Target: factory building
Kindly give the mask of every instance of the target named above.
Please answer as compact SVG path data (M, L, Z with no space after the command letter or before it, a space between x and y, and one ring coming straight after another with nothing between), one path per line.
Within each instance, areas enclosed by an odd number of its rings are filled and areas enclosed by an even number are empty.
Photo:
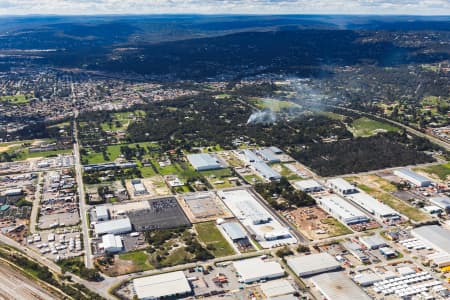
M394 210L388 206L382 203L361 190L357 189L356 193L346 195L346 198L352 201L352 202L368 212L382 222L386 220L386 219L391 220L396 220L400 219L400 215Z
M271 148L262 148L264 149L257 150L257 154L261 157L263 158L263 160L269 163L279 163L280 161L280 160L276 154L269 149Z
M210 154L205 153L202 153L198 154L193 154L187 155L187 158L190 163L194 168L195 170L199 171L212 170L219 169L223 168L223 167L219 160L214 156Z
M283 151L277 147L273 146L269 147L269 149L274 153L278 155L284 154L283 153Z
M133 280L133 284L134 290L139 300L151 300L167 298L171 298L176 299L181 298L188 295L192 293L192 289L188 280L185 275L181 270L176 272L166 273L158 275L151 276L139 278Z
M425 187L429 186L433 184L432 180L426 177L416 173L406 168L401 168L403 169L394 170L394 174L402 179L407 181L413 185L420 187Z
M308 193L315 192L319 192L323 190L323 186L319 183L316 181L312 179L308 179L310 180L304 180L298 181L293 184L294 187L304 192Z
M358 192L357 191L356 187L351 184L347 181L341 178L335 178L327 181L327 184L334 190L338 193L342 195L346 195L354 193Z
M374 236L365 236L360 238L360 242L368 249L372 250L379 249L379 248L387 246L387 244L385 240L381 237L377 235L372 235Z
M100 236L106 234L119 234L128 233L132 231L132 226L129 218L127 216L126 218L110 220L108 221L97 223L94 226L96 236Z
M349 252L351 254L362 263L366 263L370 262L368 256L364 253L359 245L355 243L351 242L344 242L343 245Z
M429 198L429 200L433 205L437 206L443 210L446 211L446 210L450 210L450 198L446 196L441 196L437 197L433 197Z
M135 179L131 181L134 190L134 194L135 196L144 195L148 194L148 192L146 188L140 179Z
M321 197L316 197L315 199L320 206L327 212L337 219L344 223L348 225L361 223L368 222L369 218L361 211L357 208L353 206L343 199L335 194L332 194L327 196Z
M4 191L3 195L7 197L14 197L23 195L23 190L20 188L16 188L14 189L9 189Z
M246 233L245 231L239 223L235 222L226 222L228 223L223 223L221 226L222 228L232 241L234 242L246 239L248 238Z
M272 181L281 179L282 176L268 165L264 162L256 162L252 164L252 165L257 172L264 178Z
M293 295L296 291L295 289L289 281L285 279L277 279L275 280L269 281L261 284L260 286L261 290L266 297L266 298L270 300L273 299L278 299L278 297L283 296Z
M111 234L107 234L102 236L102 242L98 245L107 253L115 253L119 252L123 250L123 243L121 238L122 237Z
M109 220L109 213L107 207L104 205L99 205L95 207L96 220L99 221L105 221Z
M246 259L233 262L233 265L240 278L240 281L244 283L250 283L257 282L263 280L268 280L283 277L285 274L285 272L279 263L275 261L267 261L263 260L259 257L254 258Z
M351 299L366 300L372 299L357 285L347 276L342 272L330 272L313 276L311 279L312 282L326 299L331 300L347 300Z
M329 254L325 252L321 253L308 255L290 258L287 259L287 264L297 276L301 277L305 277L327 272L341 269L341 265Z
M411 230L411 234L416 238L422 241L426 245L442 253L450 255L450 231L443 228L437 225L430 225L428 226L424 226L416 228Z

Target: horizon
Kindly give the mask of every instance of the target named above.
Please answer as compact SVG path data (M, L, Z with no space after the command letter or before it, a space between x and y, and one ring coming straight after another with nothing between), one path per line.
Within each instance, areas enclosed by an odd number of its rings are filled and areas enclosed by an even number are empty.
M320 0L312 2L303 0L232 0L228 1L210 0L156 0L151 3L143 3L138 0L85 0L81 1L71 0L61 0L57 1L49 0L22 0L18 1L8 0L0 0L0 16L34 16L39 15L46 16L50 15L61 16L126 15L259 15L344 15L407 16L450 16L450 3L445 0L372 0L342 0L332 1Z

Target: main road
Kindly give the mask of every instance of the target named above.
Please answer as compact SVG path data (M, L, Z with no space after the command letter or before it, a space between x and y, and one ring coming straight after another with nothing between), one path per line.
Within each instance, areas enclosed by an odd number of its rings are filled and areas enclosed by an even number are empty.
M89 226L87 218L87 213L90 207L86 203L85 194L82 175L82 166L80 156L80 145L79 141L78 134L77 122L78 112L76 112L73 126L73 130L74 140L73 149L75 160L75 172L78 189L79 199L79 207L83 237L83 242L85 250L85 264L87 268L93 268L93 263L92 250L90 242L89 233Z

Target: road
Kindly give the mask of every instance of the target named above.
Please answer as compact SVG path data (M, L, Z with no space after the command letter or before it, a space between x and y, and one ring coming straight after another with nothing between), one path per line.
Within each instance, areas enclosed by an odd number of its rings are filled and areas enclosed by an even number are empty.
M93 268L93 259L92 252L89 235L89 226L86 214L90 207L86 204L85 199L85 194L83 181L82 174L82 168L80 156L80 149L78 135L77 123L76 119L78 115L76 112L73 128L74 137L75 143L74 141L73 149L75 160L74 164L75 168L75 174L78 188L79 200L79 207L83 237L83 243L85 251L85 266L88 268Z
M30 231L33 235L36 231L37 223L39 209L41 197L41 189L42 177L42 173L38 173L38 177L36 186L35 199L34 198L30 219L30 224L29 229L30 227Z

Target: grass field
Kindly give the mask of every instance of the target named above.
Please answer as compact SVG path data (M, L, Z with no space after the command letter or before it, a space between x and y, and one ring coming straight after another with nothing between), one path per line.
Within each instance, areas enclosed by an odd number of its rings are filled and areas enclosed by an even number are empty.
M299 108L301 107L297 104L289 101L280 100L269 98L251 98L250 100L253 105L260 109L269 109L275 112L278 112L285 109L292 108Z
M235 252L224 237L216 226L214 222L207 222L203 223L195 224L194 227L198 234L198 238L200 242L204 243L215 257L221 257L235 254Z
M412 206L398 198L388 193L380 191L362 184L358 184L359 188L390 207L414 221L419 222L423 221L430 220L430 217L425 213L421 211L417 208Z
M128 260L132 261L137 270L141 271L154 269L154 267L150 264L149 260L149 256L143 251L133 251L135 252L130 252L118 255L121 260Z
M349 234L353 233L352 232L351 230L341 223L336 219L332 217L328 217L330 218L322 219L321 222L328 225L329 225L328 231L329 229L329 234L331 237Z
M434 174L440 178L442 180L446 180L449 175L450 177L450 163L446 163L446 164L430 166L422 169L419 169L425 172L430 174Z
M356 136L364 137L371 136L377 133L377 131L381 131L396 132L400 130L400 129L387 123L374 120L365 117L361 117L361 118L354 120L352 124L351 125L353 134Z
M120 144L114 145L110 145L106 147L106 152L109 159L110 160L105 160L102 153L100 152L96 152L91 149L87 149L88 153L87 155L83 155L82 160L87 162L85 163L87 164L92 164L103 163L113 161L118 158L121 154L120 148L123 146L127 146L131 148L135 148L137 144L138 144L142 147L146 147L152 145L152 143L150 142L143 142L143 143Z
M262 178L256 175L246 175L244 176L243 176L246 181L251 184L260 183L264 182L263 181Z
M12 151L16 152L16 156L12 159L15 161L25 160L29 158L49 157L53 157L58 155L59 154L68 154L72 152L72 149L67 149L57 150L38 152L30 153L28 149L24 148L19 150L13 148Z
M25 95L16 95L12 96L0 96L0 101L3 102L7 102L11 104L24 104L29 103L29 101Z

